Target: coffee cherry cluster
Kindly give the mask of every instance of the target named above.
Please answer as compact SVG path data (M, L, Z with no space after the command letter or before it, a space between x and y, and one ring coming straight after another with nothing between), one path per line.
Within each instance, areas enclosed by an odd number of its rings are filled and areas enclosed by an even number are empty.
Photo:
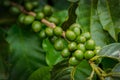
M34 32L38 32L40 33L40 37L45 36L42 26L43 24L41 23L41 19L43 19L43 18L47 20L56 24L57 26L59 23L59 19L53 16L52 15L54 11L53 7L50 7L52 6L46 4L46 5L43 6L43 7L39 5L39 0L33 0L35 1L29 0L24 0L20 2L19 1L13 2L10 0L4 0L3 3L4 6L8 8L9 8L9 13L10 11L11 15L13 15L17 17L18 17L17 23L18 22L23 25L20 26L31 26L31 27Z
M39 7L39 2L37 0L33 1L29 1L21 3L17 3L20 5L24 5L23 8L27 11L21 10L20 11L20 6L15 5L11 6L10 6L11 2L9 0L5 0L3 3L5 6L10 7L10 11L12 14L17 15L18 15L18 21L19 23L27 26L31 26L32 30L37 33L38 33L40 38L42 39L47 38L53 43L55 49L62 52L61 53L61 54L63 58L68 58L69 60L69 64L73 66L75 66L80 63L80 61L84 60L84 59L88 60L92 58L100 51L100 47L96 46L95 42L94 41L91 37L91 34L88 32L82 32L81 27L79 24L75 23L70 26L66 31L62 31L64 30L60 27L58 26L55 26L55 28L49 27L51 26L43 27L44 26L41 22L42 19L44 18L51 22L55 23L57 25L59 24L59 19L52 16L51 16L53 12L53 8L51 6L47 5L46 5L41 9L43 10L37 10L39 11L33 10L37 7ZM65 39L68 44L66 48L64 42L64 40L62 39ZM30 12L34 12L36 14L31 13ZM28 13L29 12L29 15Z
M88 32L82 32L79 24L75 23L74 24L70 26L68 30L66 30L65 35L65 37L68 43L68 46L66 47L64 47L62 42L60 41L62 40L59 40L55 41L55 45L54 46L56 50L61 50L61 54L63 58L69 58L69 64L73 66L77 66L75 65L79 64L79 62L85 59L88 60L92 58L100 51L100 47L98 45L97 47L94 41L91 37L90 33ZM55 30L62 34L62 31L58 29L59 30Z

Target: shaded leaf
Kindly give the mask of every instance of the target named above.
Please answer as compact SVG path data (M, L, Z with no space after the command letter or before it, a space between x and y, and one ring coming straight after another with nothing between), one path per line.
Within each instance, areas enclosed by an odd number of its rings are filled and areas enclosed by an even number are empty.
M77 16L77 22L82 26L82 30L85 31L90 31L90 22L91 8L91 0L79 0L78 7L76 12Z
M9 58L10 64L11 62L10 75L9 80L26 80L31 73L38 68L43 66L46 65L45 60L45 56L43 51L40 46L41 44L37 36L27 30L27 31L21 29L20 26L16 25L12 26L8 31L8 35L6 39L10 46L10 49L11 53Z
M111 74L111 76L104 79L107 80L120 80L120 63L118 63L112 70L110 74Z
M108 0L98 0L98 8L97 6L98 14L99 18L104 30L108 31L109 33L112 37L113 38L115 39L113 40L117 40L117 37L115 31L115 26L113 22L111 14L110 9L108 2Z
M116 1L110 0L108 2L110 10L111 16L112 16L112 20L115 26L116 34L117 36L120 31L120 23L119 25L120 21L120 14L119 16L120 12L120 0L114 0Z
M82 61L81 61L79 65L74 68L76 69L73 69L74 75L74 80L86 80L90 75L92 71L92 69L88 62L89 61L84 60Z
M68 60L64 60L54 66L51 72L51 80L71 80L71 75L70 77L71 73L72 67L69 67L68 62Z
M68 15L67 10L61 10L63 11L54 12L52 16L54 16L59 19L60 23L60 27L62 24L66 19Z
M42 43L43 48L46 52L46 61L49 66L52 66L63 60L62 55L61 57L60 51L55 50L54 45L53 47L53 43L52 45L48 39L44 39L46 40L43 40L43 45Z
M9 46L7 42L5 40L5 34L1 28L0 29L0 80L7 80L8 78L8 74L9 76L8 71L9 66L8 62L8 58L9 54L8 56L9 51L8 46Z
M76 21L77 16L75 12L78 5L77 3L79 2L74 2L76 3L72 3L68 11L68 16L69 16L67 21L65 21L62 25L63 30L65 30L65 31L69 28L71 24L75 23Z
M28 79L29 80L50 80L50 67L42 67L38 69L32 73Z
M110 72L112 69L119 61L113 58L105 57L103 58L102 59L102 60L100 64L103 70L107 72Z
M67 1L73 2L77 2L79 0L69 0Z
M118 63L112 70L113 75L112 76L113 79L115 80L119 80L120 78L120 63Z
M110 57L111 57L115 58L120 59L120 43L113 43L108 45L107 45L102 48L98 55L105 57L105 56Z
M110 38L105 31L104 31L100 22L99 19L97 12L97 2L99 1L93 0L91 2L91 11L90 24L90 30L93 40L95 40L95 43L100 46L105 46L107 43L108 45L108 43L110 39Z

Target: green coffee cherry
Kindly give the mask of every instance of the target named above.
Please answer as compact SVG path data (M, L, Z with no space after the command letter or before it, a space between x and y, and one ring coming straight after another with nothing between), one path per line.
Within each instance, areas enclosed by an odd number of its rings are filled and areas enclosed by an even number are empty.
M69 65L74 66L78 65L79 63L79 62L74 56L70 58L69 61Z
M73 31L76 35L77 36L81 35L80 34L80 28L76 27L75 28L74 26Z
M34 7L38 7L39 6L39 2L37 1L33 1L32 4Z
M76 27L80 29L82 27L77 23L72 24L69 28L70 30L74 30L72 29Z
M51 6L47 5L45 5L43 9L44 14L47 16L51 16L53 12L53 10Z
M36 15L36 19L41 20L43 17L44 19L44 13L42 12L37 12Z
M59 51L63 49L64 48L64 44L62 40L63 39L57 39L54 44L55 49Z
M77 49L82 51L83 52L87 51L86 50L85 45L80 43L77 45Z
M84 53L80 50L76 50L73 55L74 55L77 60L82 60L84 57Z
M7 7L10 6L10 1L8 0L4 0L3 3L3 5Z
M53 30L55 35L57 36L61 36L63 31L61 27L55 27Z
M75 40L76 38L76 34L71 30L67 30L65 34L66 38L71 41Z
M12 6L11 8L10 6L10 12L15 15L19 14L20 13L20 9L16 6Z
M91 36L89 32L86 32L81 35L84 36L87 40L91 38Z
M53 29L49 27L48 26L45 30L47 36L51 37L52 35L53 37Z
M39 37L42 39L46 38L46 35L45 30L41 30L39 34Z
M87 41L85 45L86 49L91 50L95 49L95 44L94 40L91 39Z
M21 14L18 16L18 20L20 23L24 23L24 19L26 15L25 14Z
M61 54L63 58L68 58L69 57L71 53L70 53L68 48L64 48L61 53Z
M87 51L86 51L84 55L85 59L92 59L90 58L94 57L95 53L93 51L89 50Z
M48 20L51 22L57 24L55 25L59 24L59 22L58 18L51 16Z
M30 15L28 15L24 17L24 24L28 25L32 23L34 20L35 19L34 16Z
M77 44L74 42L72 42L68 44L68 49L71 51L73 51L77 49Z
M52 36L54 37L50 37L50 40L52 43L56 43L54 42L59 38L56 36Z
M80 35L76 38L76 42L79 43L85 43L86 42L86 38L84 36L80 36Z
M25 9L30 11L31 10L33 9L33 5L32 2L25 2L24 7L25 5Z
M40 22L41 21L34 21L32 24L32 28L34 32L39 32L41 30L42 26Z

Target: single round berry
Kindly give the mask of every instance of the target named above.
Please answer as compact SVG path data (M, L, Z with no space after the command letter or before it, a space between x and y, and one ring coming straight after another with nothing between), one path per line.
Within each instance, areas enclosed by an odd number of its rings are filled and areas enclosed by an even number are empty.
M50 37L50 41L53 43L55 43L55 41L59 38L55 36L52 37Z
M85 52L86 51L85 46L86 45L80 43L77 45L77 49L83 51L81 52Z
M89 32L86 32L81 35L84 36L87 40L91 38L91 36Z
M76 35L76 36L80 35L80 28L76 27L74 27L73 30Z
M79 63L79 62L74 56L70 58L69 61L69 65L74 66L78 65Z
M73 51L77 49L77 44L74 42L72 42L68 44L68 49L71 51Z
M53 29L49 27L48 26L45 30L47 36L53 36Z
M85 43L86 42L86 38L84 36L80 36L80 35L76 38L76 42L79 43Z
M52 17L49 18L49 21L55 23L56 25L60 23L59 22L58 18L52 16Z
M69 57L70 55L69 49L68 48L64 48L61 53L62 57L65 58Z
M38 32L40 31L42 27L40 21L35 21L32 23L32 27L33 31Z
M69 28L71 30L73 30L74 27L76 27L80 29L82 27L77 23L72 24Z
M20 13L20 9L16 6L12 6L11 8L10 6L10 12L15 15Z
M18 17L18 21L21 23L24 23L25 14L20 14Z
M80 50L76 50L73 55L74 55L77 60L82 60L84 57L84 53Z
M75 40L76 38L76 34L71 30L67 30L65 34L66 38L71 41Z
M98 54L101 49L101 47L99 46L95 46L94 53L97 54Z
M34 20L35 19L34 16L30 15L28 15L24 17L24 24L28 25L32 23Z
M32 5L35 7L39 6L39 2L38 1L34 1L33 0Z
M8 0L4 0L3 3L3 5L7 7L10 6L10 1Z
M92 50L95 49L95 44L94 40L91 39L87 41L85 45L86 49Z
M39 34L39 37L42 39L46 38L46 35L45 30L41 30Z
M61 36L63 31L61 27L55 27L53 30L55 35L57 36Z
M43 17L44 19L44 13L42 12L37 12L36 15L36 19L41 20Z
M54 44L55 49L59 51L63 49L64 48L64 44L62 40L61 39L57 39Z
M92 59L90 58L94 57L95 53L93 51L89 50L87 51L86 51L84 55L85 59Z
M33 5L32 2L25 2L24 7L25 5L25 9L30 11L31 10L33 9Z
M43 9L44 14L47 16L51 16L53 12L52 7L48 5L45 5Z

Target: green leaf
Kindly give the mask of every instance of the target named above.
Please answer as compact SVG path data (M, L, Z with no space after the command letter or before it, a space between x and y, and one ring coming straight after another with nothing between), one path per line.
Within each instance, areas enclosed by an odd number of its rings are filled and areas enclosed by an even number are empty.
M104 30L108 31L110 35L111 35L113 39L117 41L117 37L115 31L115 27L114 23L112 19L112 15L111 14L109 5L108 0L98 0L98 5L97 9L99 18Z
M82 26L82 30L85 31L90 31L90 22L91 8L91 0L79 0L78 7L76 12L77 16L77 22Z
M53 16L59 19L60 21L60 27L62 24L66 19L68 15L67 10L60 10L62 11L54 12L52 16Z
M103 58L102 59L102 60L100 64L103 70L107 72L110 72L112 69L119 61L113 58L105 57Z
M80 64L73 69L74 75L74 80L86 80L90 75L92 71L92 69L88 62L89 61L84 60L80 62Z
M28 79L29 80L50 80L50 67L45 67L47 66L43 67L42 67L33 72Z
M118 59L120 59L120 43L113 43L111 44L110 44L106 46L104 46L101 50L98 55L105 57L110 57Z
M78 5L78 2L74 2L76 3L72 3L68 11L68 16L69 16L67 21L65 21L62 25L63 30L65 30L66 31L70 26L71 25L76 22L76 20L77 16L75 12Z
M60 51L55 50L54 45L53 47L53 43L52 45L48 39L44 39L46 40L43 40L43 45L42 43L43 48L46 52L46 61L49 66L52 66L63 60L62 55L61 57Z
M113 75L112 76L113 79L115 80L119 80L120 78L120 63L118 63L112 70Z
M119 16L120 12L120 7L119 3L120 5L120 0L114 0L116 1L110 0L108 2L110 10L111 16L112 16L112 20L115 26L116 34L117 36L120 31L120 23L119 25L120 21L120 14Z
M66 0L52 0L49 2L53 2L54 5L52 6L57 9L62 10L68 9L70 3ZM53 14L54 14L54 13L53 12Z
M1 28L0 29L0 80L7 80L8 78L8 74L9 76L8 71L9 65L8 60L8 58L9 54L8 56L9 52L8 46L9 46L7 42L5 40L5 34Z
M120 63L118 63L112 70L110 73L110 77L108 77L104 80L120 80Z
M104 31L100 22L99 19L97 12L97 2L99 1L93 0L91 2L91 10L90 23L90 30L93 40L95 40L96 45L102 46L102 47L106 45L107 43L108 45L108 43L110 39L110 38L105 31Z
M68 60L64 60L54 66L51 72L51 80L71 80L71 76L70 75L72 69L73 68L68 65Z
M67 1L73 2L77 2L79 0L69 0Z
M12 26L8 31L8 35L6 39L10 46L10 49L11 53L9 59L11 66L10 71L10 75L9 80L26 80L31 73L38 68L46 65L45 60L45 55L43 51L40 46L41 46L40 40L39 40L37 36L27 30L27 32L25 29L21 29L20 26L16 25Z

